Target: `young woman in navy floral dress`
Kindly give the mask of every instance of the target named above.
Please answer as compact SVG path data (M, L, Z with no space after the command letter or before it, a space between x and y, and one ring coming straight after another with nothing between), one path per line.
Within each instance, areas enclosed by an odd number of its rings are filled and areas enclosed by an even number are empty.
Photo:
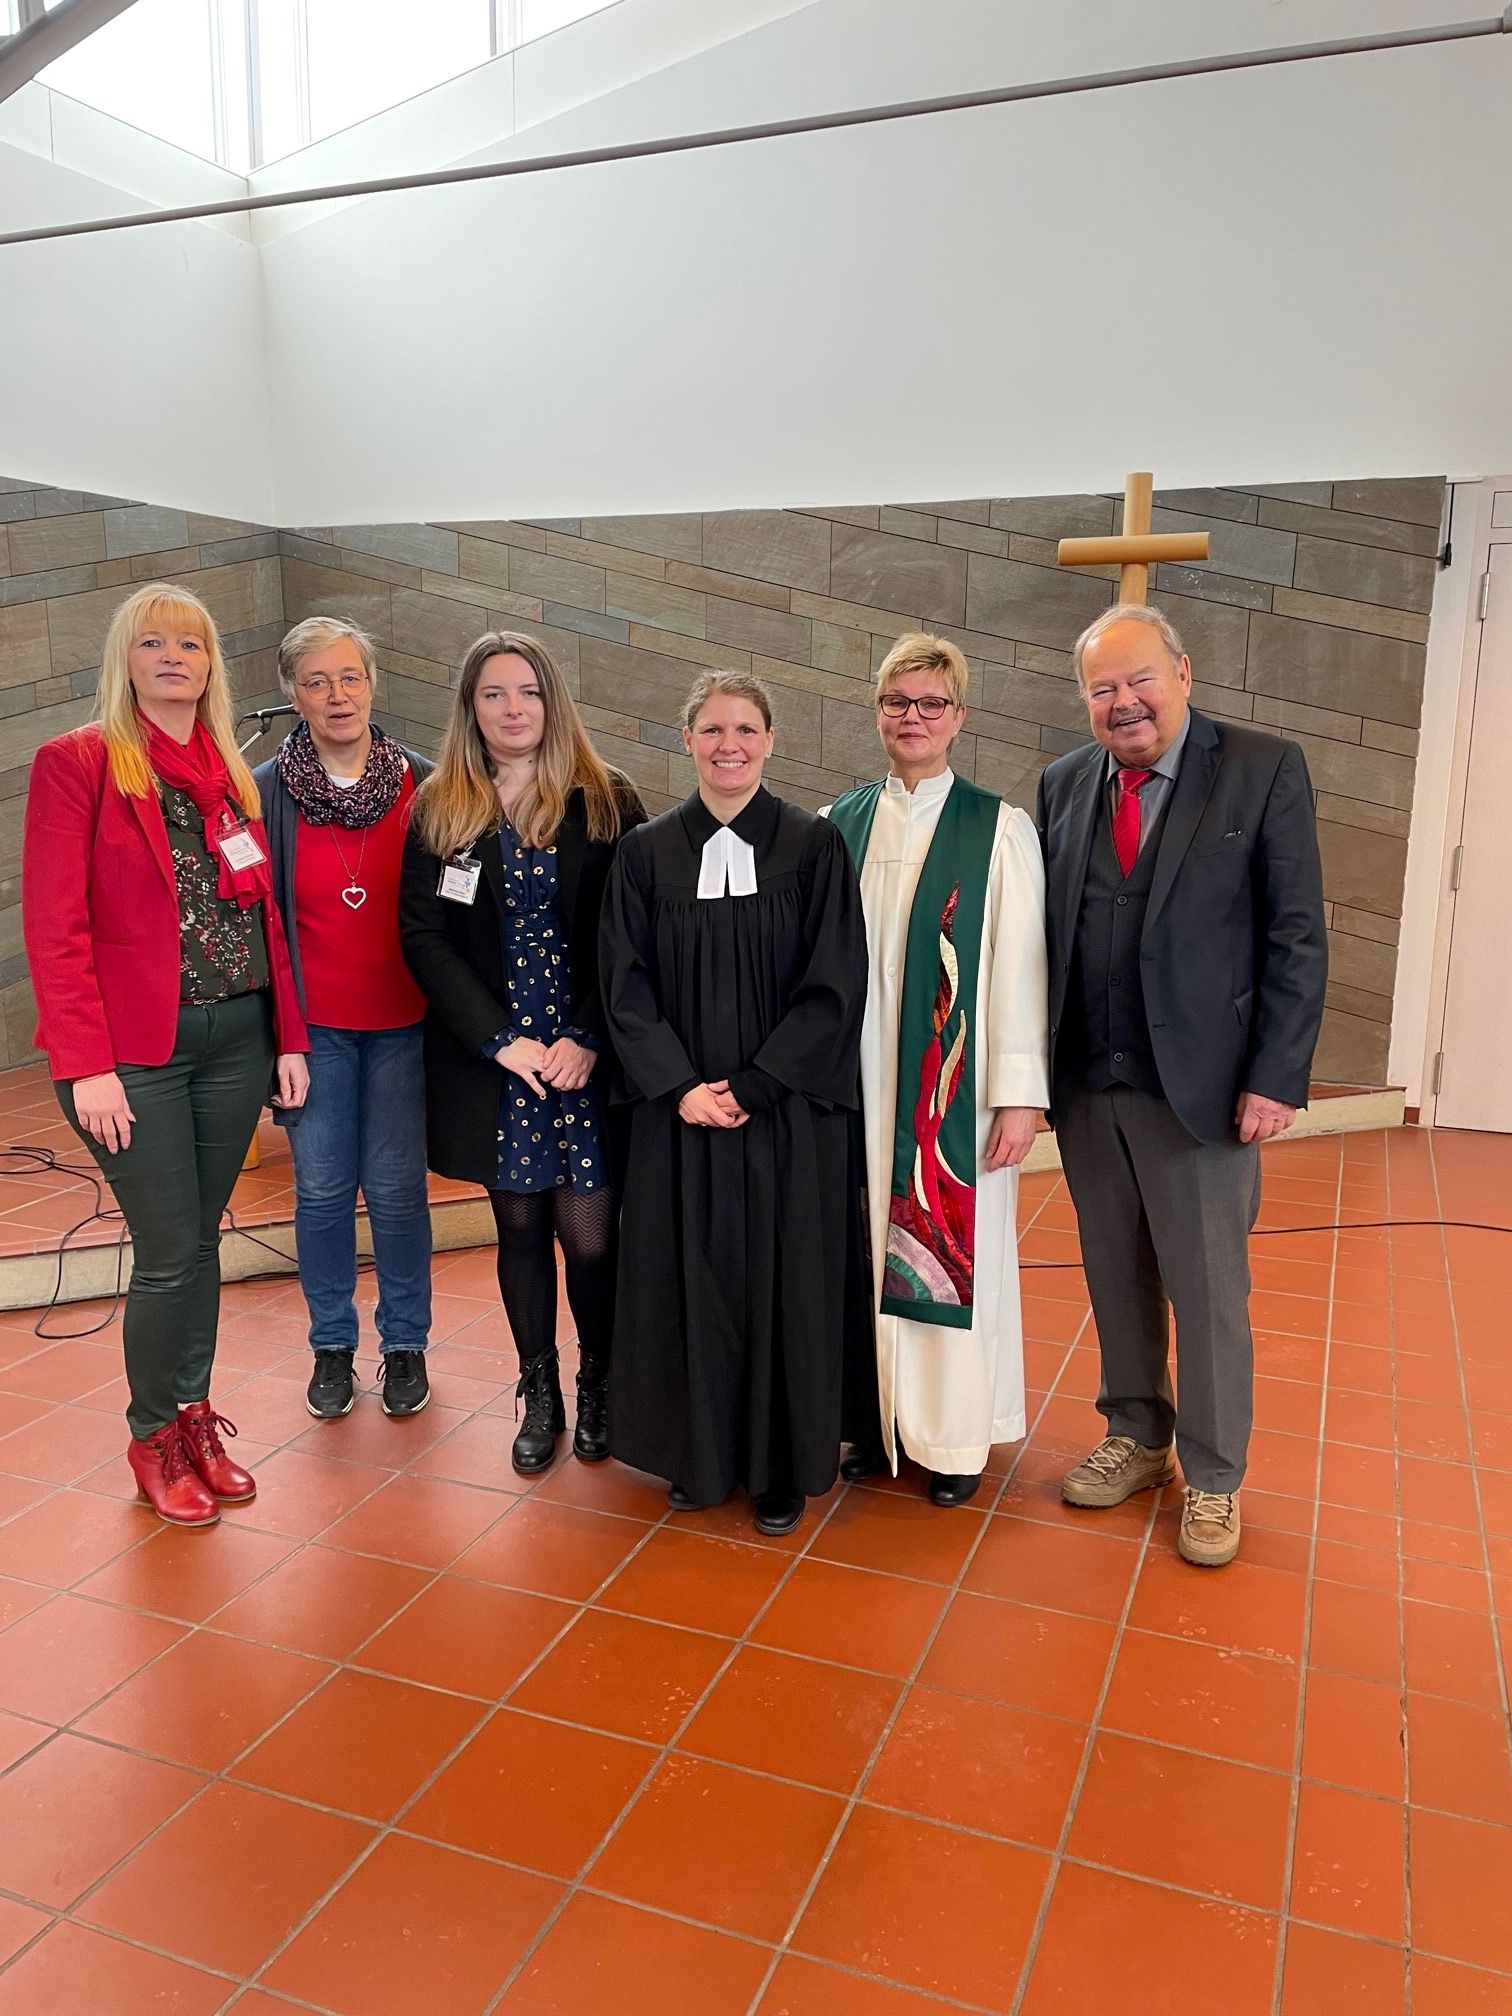
M559 1242L579 1348L575 1453L591 1462L607 1456L607 1386L613 1319L619 1188L601 1100L609 1059L598 977L599 923L608 871L621 834L647 817L633 786L595 753L560 671L539 641L514 633L487 633L468 651L435 771L417 792L401 889L401 943L428 1005L425 1033L428 1160L438 1173L487 1187L497 1228L499 1285L520 1360L519 1398L525 1414L511 1452L516 1469L528 1474L549 1465L565 1422L556 1344L556 1246Z

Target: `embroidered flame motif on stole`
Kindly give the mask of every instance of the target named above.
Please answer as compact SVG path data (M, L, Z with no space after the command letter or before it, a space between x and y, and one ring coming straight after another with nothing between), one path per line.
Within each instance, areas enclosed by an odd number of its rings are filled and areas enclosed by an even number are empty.
M932 1014L933 1035L924 1053L914 1114L915 1158L907 1192L891 1199L883 1295L900 1301L969 1308L973 1297L975 1188L952 1171L940 1146L941 1129L961 1086L967 1043L967 1013L960 1004L959 961L953 934L961 887L955 884L939 919L939 974Z

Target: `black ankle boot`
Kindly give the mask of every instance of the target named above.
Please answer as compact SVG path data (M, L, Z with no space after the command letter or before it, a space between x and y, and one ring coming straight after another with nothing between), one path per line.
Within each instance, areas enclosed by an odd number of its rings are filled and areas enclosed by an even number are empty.
M546 1468L554 1459L556 1439L565 1429L565 1412L559 1378L558 1355L554 1348L523 1365L516 1390L517 1415L522 1404L525 1413L510 1451L513 1467L521 1474L531 1474Z
M574 1453L581 1461L593 1463L605 1460L609 1455L607 1412L609 1360L605 1355L582 1352L576 1383L577 1410L573 1446Z

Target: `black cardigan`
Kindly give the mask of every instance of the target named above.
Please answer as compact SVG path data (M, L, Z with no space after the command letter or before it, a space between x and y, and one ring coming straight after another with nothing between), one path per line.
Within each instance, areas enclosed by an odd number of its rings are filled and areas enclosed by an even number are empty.
M502 1067L483 1054L483 1047L511 1022L503 954L504 890L503 866L496 834L486 836L471 850L483 867L476 898L470 906L438 896L441 861L422 847L412 825L405 846L400 895L400 936L405 958L429 1005L424 1029L428 1166L439 1175L493 1187L498 1179L497 1121ZM568 927L571 1023L597 1037L600 1060L593 1075L605 1104L613 1061L600 991L598 939L605 884L618 843L589 840L583 796L577 789L570 795L557 836L559 902ZM623 832L646 821L646 811L629 780L616 778Z

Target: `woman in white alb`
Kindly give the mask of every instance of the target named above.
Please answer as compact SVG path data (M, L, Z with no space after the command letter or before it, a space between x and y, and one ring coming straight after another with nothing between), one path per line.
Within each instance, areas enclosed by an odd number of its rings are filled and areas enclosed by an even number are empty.
M849 841L860 871L871 971L861 1047L877 1369L877 1414L847 1423L854 1447L841 1472L852 1480L897 1467L900 1450L929 1471L934 1502L961 1505L974 1495L992 1443L1019 1439L1026 1429L1016 1231L1017 1175L1048 1097L1048 1032L1043 867L1037 834L1028 815L954 775L948 755L965 719L967 668L959 649L944 640L914 634L900 639L878 673L878 721L890 775L846 795L828 810Z

